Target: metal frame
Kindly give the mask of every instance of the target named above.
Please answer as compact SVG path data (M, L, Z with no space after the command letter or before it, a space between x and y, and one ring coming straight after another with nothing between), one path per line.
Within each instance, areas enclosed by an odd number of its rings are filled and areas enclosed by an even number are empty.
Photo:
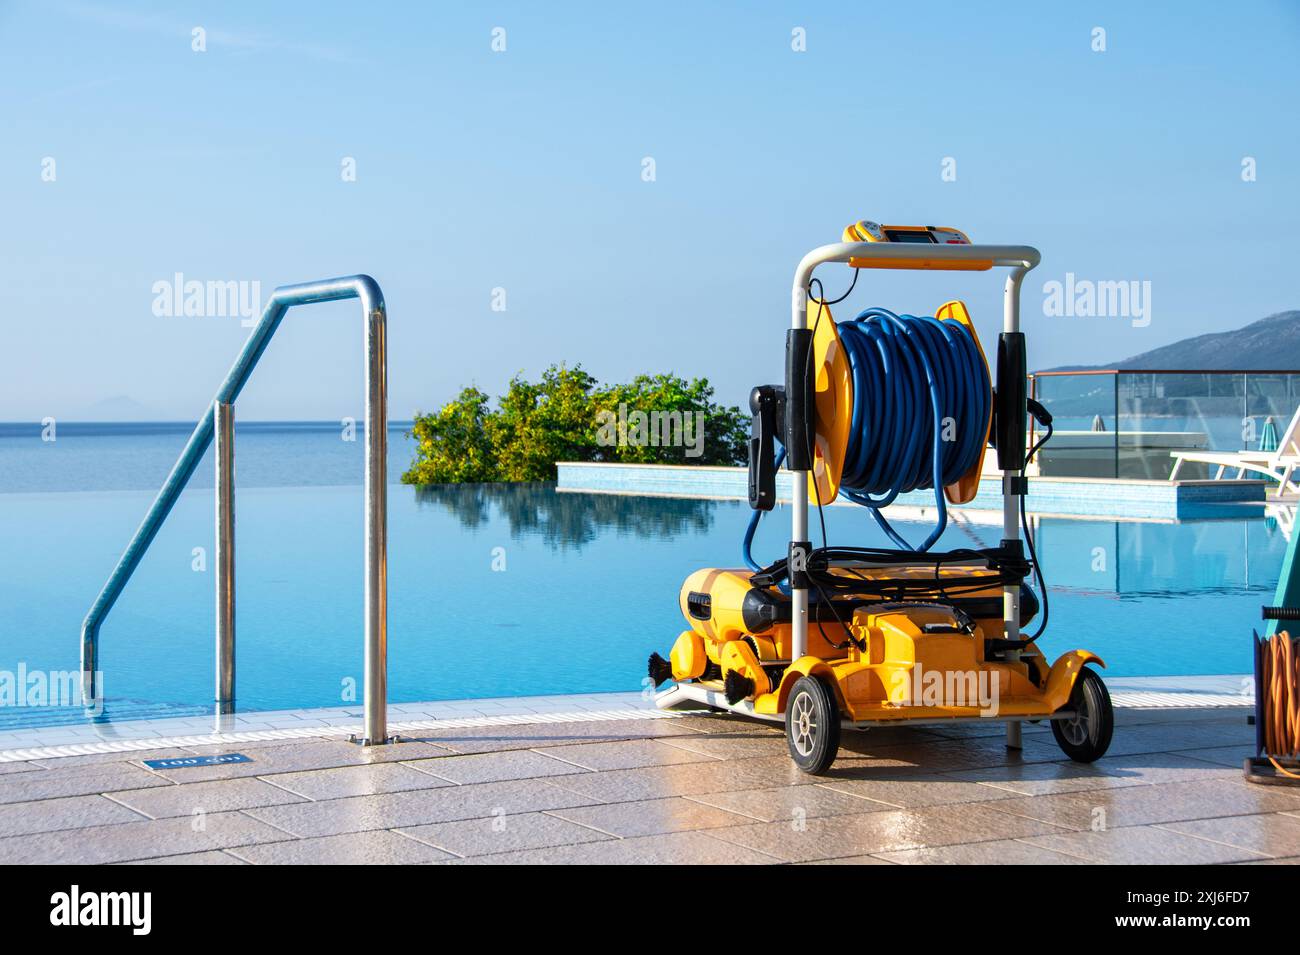
M743 700L735 704L728 703L724 694L697 683L676 684L655 696L657 708L668 710L698 710L701 705L730 712L743 717L766 722L783 722L784 714L763 714L756 712L752 701ZM937 717L920 719L905 717L890 720L857 720L841 719L841 728L859 730L891 726L946 725L957 723L978 724L993 720L1007 723L1008 727L1014 726L1018 729L1021 723L1073 719L1077 711L1062 708L1050 714L999 715L995 717L970 716Z
M235 696L235 592L234 427L233 404L218 401L213 404L215 435L215 550L214 559L216 626L215 691L218 714L233 712Z
M931 260L991 262L994 267L1011 268L1004 287L1004 332L1019 332L1019 292L1025 275L1041 262L1040 252L1029 246L993 245L942 245L918 249L918 245L866 242L829 244L815 249L803 257L795 272L792 290L792 329L807 328L807 305L811 275L818 265L834 262L848 263L852 259L887 263L891 260L916 260L920 254ZM792 471L793 496L791 541L795 542L808 540L808 486L810 471ZM806 654L808 619L808 592L806 588L793 588L791 593L792 611L792 659L797 660ZM1008 541L1020 540L1019 495L1008 492L1008 478L1020 478L1024 471L1004 472L1003 493L1003 538ZM1010 640L1020 639L1020 594L1018 586L1005 586L1003 602L1005 637ZM1020 722L1007 722L1007 741L1009 746L1020 748Z
M289 308L293 306L359 298L365 325L365 455L364 742L370 744L388 742L386 728L387 572L387 365L386 310L381 289L369 275L357 275L277 288L207 411L198 422L186 446L83 622L81 633L82 694L86 707L99 706L98 639L101 626L217 434L217 695L219 705L234 703L233 405Z

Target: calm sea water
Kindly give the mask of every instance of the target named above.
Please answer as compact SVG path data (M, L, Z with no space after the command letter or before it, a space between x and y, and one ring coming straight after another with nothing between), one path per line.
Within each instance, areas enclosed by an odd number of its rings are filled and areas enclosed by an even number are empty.
M562 493L549 484L390 488L390 699L394 702L510 695L638 689L649 650L665 653L684 625L675 601L683 578L701 566L735 566L749 508L741 503ZM362 674L362 440L341 442L337 425L244 425L237 434L238 697L242 710L338 705ZM1160 524L1043 519L1037 537L1051 588L1051 626L1042 643L1049 656L1080 646L1099 652L1115 675L1243 673L1250 669L1249 638L1261 604L1270 601L1286 542L1276 525L1261 519ZM189 434L188 426L62 426L52 446L28 425L0 432L0 672L77 670L81 621ZM110 717L208 711L213 681L213 579L208 567L196 568L194 548L212 549L212 491L198 487L183 496L101 631L102 667ZM883 546L883 537L860 508L827 509L831 541ZM79 713L0 706L0 727L78 719ZM778 509L761 528L755 553L774 557L784 550L789 514ZM999 528L966 525L949 529L946 546L994 545ZM396 481L412 456L399 426L392 431L390 477Z
M124 490L158 491L195 428L192 422L113 423L59 423L50 441L41 425L30 423L0 423L0 493ZM364 464L364 427L359 423L352 432L335 422L236 422L236 474L238 487L337 486L361 484ZM410 422L389 422L388 480L397 483L414 458L414 441L408 438ZM214 464L210 449L188 485L192 488L213 488Z

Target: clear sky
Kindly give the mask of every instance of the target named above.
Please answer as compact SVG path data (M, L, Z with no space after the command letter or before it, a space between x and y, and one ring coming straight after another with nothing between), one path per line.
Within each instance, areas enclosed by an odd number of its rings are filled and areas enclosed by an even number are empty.
M959 226L976 240L1035 244L1045 257L1026 283L1024 317L1034 367L1115 360L1193 334L1232 328L1300 303L1295 262L1300 214L1299 3L788 2L782 3L101 3L0 1L0 420L106 417L194 418L203 410L249 331L236 319L155 316L153 283L172 279L259 281L264 295L280 284L366 271L382 284L390 314L390 417L431 409L470 382L498 394L512 374L578 360L604 381L652 370L711 378L726 401L742 405L750 384L780 379L791 273L800 256L856 219ZM361 328L354 302L291 312L239 404L244 419L361 416ZM917 312L965 296L985 337L1000 326L1000 276L865 274L852 302ZM1069 274L1085 280L1151 282L1150 322L1045 315L1043 283ZM824 269L828 292L844 287L847 269ZM506 289L506 312L492 310L493 288ZM506 51L492 51L493 28L505 28ZM194 27L206 30L206 52L192 50ZM794 29L806 30L806 51L791 49ZM341 176L345 156L356 160L355 182ZM1242 181L1244 158L1255 160L1255 182ZM655 181L643 181L643 158L654 158ZM944 158L955 159L956 181L944 181ZM1105 52L1095 51L1094 27L1105 28Z

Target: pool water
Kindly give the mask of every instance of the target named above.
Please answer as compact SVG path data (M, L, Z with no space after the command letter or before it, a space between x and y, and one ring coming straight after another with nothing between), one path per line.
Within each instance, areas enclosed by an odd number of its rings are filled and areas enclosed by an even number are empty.
M666 653L684 624L677 607L677 592L688 573L703 566L735 566L749 510L743 503L557 492L552 484L415 487L392 485L389 492L389 692L391 702L639 689L650 650ZM1287 542L1275 523L1256 517L1174 524L1040 519L1036 536L1051 590L1051 626L1041 642L1049 657L1079 646L1101 654L1113 675L1222 674L1250 671L1249 636L1273 591ZM362 504L358 442L340 450L332 436L323 472L356 482L345 486L286 486L293 476L246 453L237 462L237 696L241 711L337 705L358 701L362 679ZM126 455L119 472L96 472L77 480L127 486L87 491L37 492L0 488L0 672L78 671L81 620L144 514L175 452L168 448L138 481ZM199 488L185 492L101 630L101 667L110 718L209 712L213 693L213 492ZM882 547L886 540L862 508L827 508L830 541ZM80 710L0 705L0 728L82 719ZM754 551L764 560L784 553L789 513L780 508L763 522ZM951 525L941 547L993 546L1001 530L991 525ZM26 482L45 483L42 467L18 456ZM922 528L898 522L905 535L919 540ZM188 428L166 439L179 450Z

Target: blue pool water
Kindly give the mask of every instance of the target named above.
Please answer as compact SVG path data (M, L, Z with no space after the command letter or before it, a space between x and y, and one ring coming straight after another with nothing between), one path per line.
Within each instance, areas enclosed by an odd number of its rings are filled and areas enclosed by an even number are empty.
M397 701L639 689L649 650L665 652L683 626L675 598L686 573L705 565L734 566L749 510L743 503L565 493L542 484L414 488L395 484L389 489L390 700ZM237 448L238 696L241 710L339 705L362 676L362 442L340 442L337 429L270 425L238 432ZM1243 673L1249 670L1249 633L1272 594L1286 543L1277 525L1257 517L1176 524L1042 519L1037 538L1051 588L1051 626L1042 643L1049 657L1079 645L1100 653L1114 675ZM80 622L188 435L184 427L154 434L61 433L55 450L24 432L0 434L0 671L76 671ZM194 570L194 548L212 549L213 492L198 487L185 493L102 630L101 660L110 717L209 711L213 679L213 582L210 568ZM827 508L831 541L883 546L884 538L861 508ZM755 554L773 557L783 551L789 514L779 509L760 528ZM991 525L950 527L943 546L994 546L1001 534ZM73 719L73 714L0 706L0 727ZM398 429L391 471L395 481L411 454ZM32 490L71 485L79 490ZM920 529L901 525L914 540Z

